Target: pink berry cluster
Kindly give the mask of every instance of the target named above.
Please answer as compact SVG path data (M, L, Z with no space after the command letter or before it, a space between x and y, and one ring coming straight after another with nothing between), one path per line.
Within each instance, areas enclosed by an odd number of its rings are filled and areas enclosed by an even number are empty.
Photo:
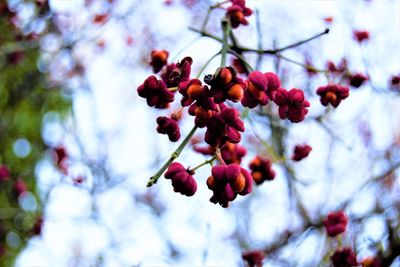
M211 175L207 180L207 186L213 192L210 201L225 207L239 195L246 195L251 192L253 181L258 185L266 181L274 180L275 175L271 160L257 156L250 164L250 172L240 166L241 160L246 153L246 149L239 145L246 127L240 116L240 107L251 109L267 105L271 101L276 104L279 111L279 117L296 123L304 120L310 105L306 99L302 90L294 88L289 91L281 87L280 79L275 73L254 71L249 74L247 79L241 78L233 67L228 66L217 68L213 74L206 75L203 83L200 79L190 77L192 60L189 56L176 63L168 63L168 52L164 50L156 50L151 53L150 65L155 73L159 73L159 77L151 74L137 89L139 96L146 99L148 106L160 109L166 109L171 106L175 99L179 97L174 106L179 105L179 111L187 110L189 115L194 117L194 128L202 128L206 131L199 141L192 141L193 149L200 153L213 156L220 164L212 167ZM173 190L187 196L191 196L197 191L197 183L193 176L196 168L186 168L180 163L175 162L169 165L164 176L172 181ZM157 132L168 136L170 141L175 142L180 139L179 116L170 115L157 117ZM206 142L206 147L197 146L202 139ZM303 153L302 157L306 157L308 153ZM238 103L234 107L233 103Z

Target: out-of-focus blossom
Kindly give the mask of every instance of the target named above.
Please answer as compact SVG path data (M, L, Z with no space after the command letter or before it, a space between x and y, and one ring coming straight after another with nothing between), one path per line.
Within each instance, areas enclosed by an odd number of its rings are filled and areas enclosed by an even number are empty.
M293 155L292 156L292 160L297 161L299 161L308 156L312 149L312 147L306 144L302 144L304 145L296 145L294 149Z

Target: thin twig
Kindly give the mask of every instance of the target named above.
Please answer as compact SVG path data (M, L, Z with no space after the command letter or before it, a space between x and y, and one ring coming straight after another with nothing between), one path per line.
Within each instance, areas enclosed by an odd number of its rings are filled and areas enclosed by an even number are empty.
M230 29L230 24L227 18L224 18L221 23L223 32L223 40L222 44L223 46L221 52L221 67L225 67L226 65L226 56L228 52L228 49L229 45L228 40Z
M262 34L260 18L259 10L257 8L255 12L256 18L256 24L258 43L258 50L260 51L264 50L262 48ZM256 68L258 71L261 67L262 61L262 53L258 53L257 58L256 64Z
M238 51L245 52L250 52L266 54L271 54L273 55L284 51L290 49L294 48L308 42L318 38L324 35L329 33L329 29L325 29L324 31L304 40L299 41L287 46L281 48L269 50L262 50L239 46L234 47L234 45L230 46L231 49L235 49L238 53ZM211 38L222 43L223 43L223 39L220 38L208 32L191 27L189 27L189 30L196 32L202 35L203 36Z
M211 62L212 60L220 54L221 54L221 51L218 52L211 57L202 67L196 76L196 78L199 78L206 68Z
M194 126L190 132L182 142L176 150L172 153L170 157L159 170L156 174L152 176L147 184L147 187L150 187L157 182L160 177L164 172L171 164L176 158L178 158L182 151L188 143L194 134L197 129L197 126Z

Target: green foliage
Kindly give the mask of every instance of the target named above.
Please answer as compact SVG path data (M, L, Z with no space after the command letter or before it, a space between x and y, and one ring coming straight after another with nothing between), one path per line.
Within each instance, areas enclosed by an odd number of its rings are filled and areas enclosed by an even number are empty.
M38 41L22 35L16 27L10 22L13 15L8 9L2 11L0 6L0 106L0 166L6 166L10 171L10 178L0 182L0 266L12 266L16 256L31 236L35 235L35 224L41 216L41 203L36 191L35 168L36 163L42 159L47 148L42 139L41 132L43 121L43 117L48 111L58 112L62 114L68 113L70 106L70 101L63 96L60 88L49 88L45 74L40 72L37 67L37 63L40 53ZM26 184L28 193L23 196L33 198L38 205L35 209L25 209L20 205L22 193L18 196L14 187L18 178Z

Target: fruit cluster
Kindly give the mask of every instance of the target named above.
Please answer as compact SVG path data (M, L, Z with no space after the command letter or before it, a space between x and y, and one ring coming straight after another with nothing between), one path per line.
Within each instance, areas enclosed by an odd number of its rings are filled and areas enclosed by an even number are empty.
M246 79L239 77L237 71L231 66L217 68L213 74L206 75L203 82L197 78L190 78L192 61L191 57L186 57L179 62L168 64L168 52L164 50L152 51L150 64L154 72L159 74L160 79L153 75L149 76L137 89L139 96L145 98L149 106L166 110L179 95L180 110L187 108L187 113L194 117L194 128L205 128L204 140L209 147L200 147L193 145L194 150L202 154L215 156L209 163L217 159L220 165L216 165L211 169L212 174L207 180L208 188L214 192L210 201L225 207L238 195L246 195L252 191L252 183L260 184L264 181L271 180L275 177L275 172L272 168L272 162L268 159L257 156L250 164L251 173L240 166L241 159L246 153L246 149L238 144L241 140L241 135L245 130L245 126L240 116L240 110L247 108L253 108L266 105L271 101L278 105L280 119L288 119L292 122L301 122L305 117L308 111L309 103L306 99L302 90L294 88L289 91L281 87L280 79L275 73L255 71L251 72ZM171 180L175 191L187 196L193 195L198 187L193 177L196 168L186 170L181 163L171 163L168 167L165 177ZM179 116L159 116L157 120L157 132L168 135L170 141L175 142L180 139ZM294 159L299 160L307 156L309 151L302 152L301 148ZM241 103L234 106L233 103Z
M261 58L266 53L281 59L286 59L280 53L287 48L272 50L255 49L239 45L232 30L249 23L248 18L253 12L246 5L245 0L227 0L211 6L201 29L194 31L220 42L222 46L220 67L200 80L201 73L196 77L191 76L193 59L187 56L178 62L168 63L169 52L165 50L152 50L150 63L155 74L147 78L137 89L139 96L145 98L149 106L161 109L166 109L173 105L178 112L171 112L169 116L161 116L157 118L157 132L168 136L170 141L175 142L180 141L181 133L179 127L181 115L186 113L193 118L193 128L166 162L155 175L151 177L148 186L153 185L163 173L165 178L171 180L174 191L187 196L195 195L197 188L195 173L197 169L205 165L211 165L211 173L206 180L206 185L212 192L210 201L225 208L240 195L245 196L252 192L253 187L274 180L277 174L273 167L274 163L279 164L289 175L292 171L289 161L298 162L308 157L313 148L307 144L296 144L290 157L285 159L284 144L280 143L286 125L290 123L300 123L305 119L309 111L310 104L301 88L284 88L278 75L270 71L253 70L251 65L246 60L245 53L254 52ZM312 92L326 108L326 115L350 96L350 88L354 89L373 83L368 72L350 71L347 59L343 58L337 65L331 61L327 61L325 69L321 70L313 67L310 59L306 59L305 64L297 63L304 67L310 77L324 72L327 78L327 84L320 85ZM354 266L358 264L373 266L380 261L379 257L357 261L357 256L352 247L342 247L339 235L347 231L348 218L344 211L330 212L324 220L319 221L318 227L325 227L328 236L340 245L329 256L332 266ZM249 163L247 169L241 165L242 159L247 153L246 147L239 145L246 130L243 119L248 119L252 124L252 109L262 115L267 115L271 126L271 139L279 143L270 145L255 133L255 135L266 148L268 155L256 155ZM185 146L190 143L195 152L212 157L197 166L191 168L175 161ZM205 30L211 10L217 8L226 9L225 17L221 21L223 37L215 36ZM262 262L268 250L252 250L241 254L248 266L262 266ZM353 38L361 48L370 38L369 31L359 30L353 32ZM390 89L397 91L400 87L400 75L393 75L390 81ZM286 47L292 48L328 33L328 28L323 33ZM226 63L226 57L228 53L235 57L229 67ZM202 135L193 136L198 128L203 129ZM314 119L320 122L321 115ZM203 140L206 146L199 145ZM298 63L287 58L289 62Z
M194 118L192 130L171 157L149 181L148 186L153 185L166 170L165 178L170 179L175 191L187 196L192 196L198 188L194 178L195 172L199 167L208 164L212 165L211 175L207 180L208 187L213 193L210 201L225 207L238 195L245 195L251 192L253 182L257 185L275 178L276 172L272 168L273 161L282 159L262 157L258 155L250 162L249 171L240 166L242 157L247 153L246 149L239 144L245 131L245 125L241 117L241 112L265 106L271 102L277 106L269 110L277 110L277 117L295 123L303 121L308 113L309 103L301 89L295 88L288 90L282 87L279 76L273 72L249 71L249 65L243 57L236 55L231 66L226 66L226 55L231 48L228 39L234 28L248 24L247 18L253 11L247 7L244 0L233 0L218 4L210 8L223 8L227 11L221 25L225 36L218 40L222 43L221 58L221 66L212 73L204 76L203 81L196 77L191 77L193 59L188 56L177 62L168 62L169 52L165 50L152 50L149 65L153 68L154 75L149 76L137 89L138 96L146 99L148 106L167 110L175 101L174 108L178 105L177 112L171 112L169 116L161 116L157 118L157 133L168 135L169 141L176 142L182 137L178 122L185 112ZM349 94L349 87L329 82L329 85L319 87L316 91L323 106L331 105L336 108ZM190 141L194 150L199 153L213 157L195 168L185 168L183 164L174 162L182 150ZM359 87L369 78L360 73L352 74L348 72L346 60L337 66L332 62L328 62L327 71L333 77L345 76L351 86ZM307 157L312 149L308 144L296 145L291 159L297 162ZM204 129L204 135L197 139L192 136L199 127ZM208 144L205 148L197 145L203 140ZM222 7L230 2L231 6Z

